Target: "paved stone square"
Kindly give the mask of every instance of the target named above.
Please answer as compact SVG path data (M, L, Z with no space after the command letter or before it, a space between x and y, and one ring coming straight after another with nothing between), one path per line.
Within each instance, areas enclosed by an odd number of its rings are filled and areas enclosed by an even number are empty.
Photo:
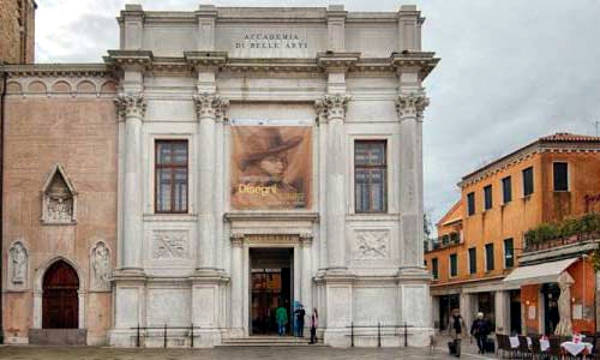
M220 348L205 350L173 349L125 349L94 347L45 347L23 346L5 346L0 348L0 359L43 360L135 360L140 359L147 360L170 359L185 360L189 359L234 360L270 359L281 360L309 359L313 360L324 359L350 359L373 360L402 359L456 359L440 348L432 352L427 348L398 348L387 348L381 349L367 348L337 349L326 347L260 347ZM489 359L494 357L485 357L473 354L463 353L462 359Z

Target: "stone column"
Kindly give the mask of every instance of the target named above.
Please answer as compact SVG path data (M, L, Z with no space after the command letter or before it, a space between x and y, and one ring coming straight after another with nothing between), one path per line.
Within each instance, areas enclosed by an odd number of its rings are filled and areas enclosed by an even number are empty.
M197 258L197 270L204 272L216 272L216 244L217 240L215 235L216 229L215 218L216 206L215 181L216 147L215 143L216 135L216 122L221 120L225 109L229 105L227 101L213 94L203 93L194 96L199 124L198 129L198 164L199 188L197 192L198 212L198 231Z
M400 272L421 272L423 268L423 215L422 168L422 112L428 104L428 100L422 91L399 95L396 103L400 124L400 185L400 198L401 232L404 243L404 249Z
M473 295L468 293L461 292L459 296L459 306L461 315L466 323L469 327L474 319L473 299Z
M499 333L510 334L510 295L509 291L497 291L494 293L495 297L495 320L496 326L495 331Z
M313 239L312 234L301 234L300 237L302 256L301 298L301 301L308 315L312 314L312 247ZM310 325L308 321L306 325Z
M234 332L239 332L238 336L243 334L242 328L243 324L243 278L244 278L242 262L243 240L243 234L231 234L232 253L231 274L231 327Z
M142 124L146 108L146 101L141 93L121 93L115 101L119 115L125 122L125 151L123 205L123 254L121 258L121 269L141 271L142 267L142 215L143 211L142 190Z
M327 134L325 154L327 166L326 181L326 212L325 216L327 225L326 235L328 260L328 269L333 271L346 269L345 254L345 216L346 210L345 187L345 174L346 158L344 121L346 108L350 96L337 94L335 95L326 95L315 103L317 110L326 109L326 117L322 117L327 123Z

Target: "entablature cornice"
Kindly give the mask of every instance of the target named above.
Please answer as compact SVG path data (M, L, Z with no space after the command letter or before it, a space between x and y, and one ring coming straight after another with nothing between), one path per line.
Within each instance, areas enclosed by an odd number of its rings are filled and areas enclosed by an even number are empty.
M112 74L109 68L104 64L23 64L19 65L8 65L0 66L0 72L4 72L10 77L87 77L102 77L109 78Z
M228 55L226 51L185 51L184 56L185 62L192 68L196 71L202 68L210 68L219 69L226 64L228 59Z
M326 52L318 53L316 58L318 66L329 72L345 72L347 71L356 64L357 64L360 59L361 53L359 52L338 52L328 51Z
M135 70L142 71L149 70L154 60L153 52L149 50L108 50L108 56L104 57L104 61L108 64L121 70Z
M415 67L419 69L419 76L421 80L425 79L441 59L435 57L435 53L431 52L413 51L405 50L400 53L393 53L390 58L391 65L395 68L397 72L401 72L407 68Z

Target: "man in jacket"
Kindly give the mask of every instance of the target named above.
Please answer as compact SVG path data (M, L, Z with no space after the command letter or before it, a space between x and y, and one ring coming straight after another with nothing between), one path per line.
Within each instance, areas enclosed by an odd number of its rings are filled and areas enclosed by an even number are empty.
M480 354L485 354L485 346L487 342L487 337L489 333L489 327L487 322L484 318L484 314L482 312L478 312L476 319L473 322L470 333L476 339Z

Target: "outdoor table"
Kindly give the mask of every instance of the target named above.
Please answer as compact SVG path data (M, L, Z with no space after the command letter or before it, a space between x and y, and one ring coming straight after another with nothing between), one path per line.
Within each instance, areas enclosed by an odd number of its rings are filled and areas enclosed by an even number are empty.
M578 356L581 352L585 351L584 354L588 354L592 352L593 346L591 343L579 342L568 341L561 343L561 348L562 348L570 354L574 356Z
M543 352L547 351L550 347L550 341L547 339L540 339L540 348L542 352Z
M512 349L517 349L519 346L519 341L517 336L510 336L509 339L510 345Z

